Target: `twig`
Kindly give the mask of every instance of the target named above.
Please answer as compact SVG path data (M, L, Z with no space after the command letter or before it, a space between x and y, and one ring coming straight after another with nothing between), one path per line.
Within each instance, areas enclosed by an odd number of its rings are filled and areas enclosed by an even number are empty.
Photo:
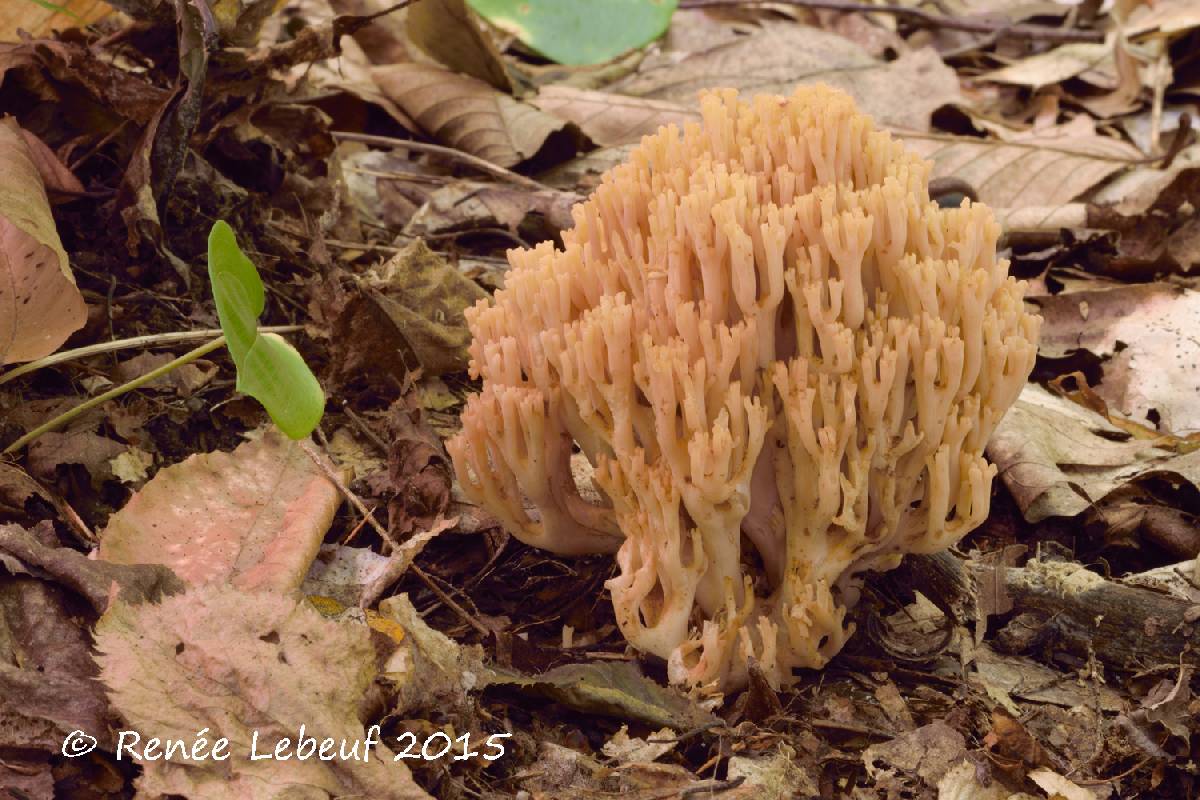
M45 433L52 431L66 424L86 412L112 399L142 386L221 347L225 345L225 337L221 336L141 376L90 399L26 433L3 450L0 454L7 455L19 450Z
M411 151L435 154L454 159L492 176L530 189L545 190L547 187L527 177L511 171L468 153L440 145L391 137L342 131L332 131L331 135L336 139L390 147L407 149Z
M957 18L932 13L918 8L895 5L880 6L837 0L680 0L678 7L694 9L721 7L754 6L766 3L778 3L808 8L848 12L892 14L929 27L936 27L973 33L994 35L998 38L1014 38L1031 39L1049 42L1081 42L1098 43L1104 40L1103 34L1097 31L1082 31L1019 23L1007 23L978 19Z
M153 334L100 343L65 351L61 351L37 360L19 366L0 375L0 385L37 370L65 362L112 351L164 345L201 339L208 339L222 335L220 329L204 329L191 331ZM258 327L259 332L270 333L289 333L303 330L303 326L297 325Z

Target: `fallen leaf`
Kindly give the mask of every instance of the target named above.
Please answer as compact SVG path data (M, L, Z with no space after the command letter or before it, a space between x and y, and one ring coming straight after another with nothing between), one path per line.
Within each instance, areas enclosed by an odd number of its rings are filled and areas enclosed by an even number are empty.
M606 741L601 749L604 755L617 761L621 764L644 763L654 762L675 748L678 743L677 732L669 728L664 728L652 733L647 738L629 737L627 725L622 724L621 728Z
M43 434L28 447L27 461L30 472L37 477L52 483L58 467L67 464L82 465L96 484L113 476L109 461L127 450L125 445L86 429L63 432L49 432Z
M101 536L99 558L116 564L164 564L191 587L211 583L229 583L243 589L293 590L301 584L342 499L337 489L309 456L301 443L288 442L279 433L269 433L256 441L244 443L231 453L219 452L193 455L181 463L163 468L112 517Z
M1030 772L1028 777L1052 798L1064 800L1096 800L1096 795L1087 789L1080 786L1057 772L1044 767Z
M331 598L347 608L359 606L365 590L387 571L390 559L367 548L351 547L331 544L322 546L301 586L303 594Z
M431 191L426 201L413 215L405 229L406 234L416 236L430 236L447 233L501 227L514 233L523 232L530 241L551 238L574 225L570 209L583 198L576 193L551 190L533 191L518 187L468 182L460 182Z
M938 134L904 133L902 138L913 151L933 161L935 177L958 177L974 187L980 201L999 208L1014 209L1030 206L1053 207L1068 203L1142 156L1139 150L1125 142L1096 134L1090 119L1080 116L1083 125L1066 125L1050 131L1032 131L1021 137L1007 142Z
M0 748L12 753L30 749L57 755L61 750L63 739L73 730L81 729L94 732L110 748L112 744L106 718L108 707L102 685L95 680L97 669L92 659L90 637L72 617L62 591L46 582L29 578L11 578L0 582L0 717L6 721L0 727Z
M216 375L220 368L214 363L203 359L177 367L145 384L140 388L174 391L182 397L189 397L210 382ZM114 379L120 383L127 382L144 375L174 360L175 356L169 353L144 353L118 363L113 373Z
M70 170L44 142L30 131L21 128L21 134L24 140L30 157L37 168L46 189L72 193L83 193L85 188Z
M951 767L937 784L938 793L937 800L1032 800L1031 796L1023 794L1013 794L1001 783L993 780L986 786L980 783L980 772L974 763L963 761Z
M988 446L988 453L1026 520L1033 523L1053 516L1072 517L1092 507L1116 489L1137 478L1160 473L1180 475L1195 484L1200 481L1200 452L1178 456L1149 440L1133 438L1100 415L1052 393L1035 384L1029 384L999 424Z
M635 664L623 661L567 664L533 676L498 669L489 682L489 686L508 685L536 694L547 696L564 705L580 712L600 714L626 720L638 720L654 726L673 727L688 730L716 722L717 718L697 705L675 689L663 687L643 674Z
M798 83L824 83L850 93L862 112L872 115L882 125L921 131L928 130L933 110L962 100L956 73L944 64L934 50L927 48L907 53L890 62L877 61L859 46L840 36L804 25L764 23L761 29L746 37L677 59L665 57L645 63L638 73L609 87L609 91L696 108L701 88L734 87L751 95L761 93L790 94ZM896 92L896 86L904 86L906 91Z
M1167 679L1159 682L1152 688L1142 702L1142 710L1146 720L1162 724L1171 734L1186 740L1189 736L1192 719L1189 709L1192 694L1190 689L1191 667L1181 666L1177 678L1173 680Z
M873 778L895 770L916 775L929 786L935 786L953 764L967 755L966 740L962 734L944 722L939 720L896 737L890 741L869 746L863 751L862 759L868 773Z
M560 85L550 85L543 88L530 102L540 109L575 125L595 144L602 147L639 142L643 136L655 133L663 125L674 124L681 127L687 122L700 121L699 111L674 102L636 97L603 91L579 89Z
M389 372L401 381L410 370L419 366L427 376L462 370L467 366L470 335L463 317L464 310L486 296L483 290L434 253L420 240L415 240L388 261L355 281L356 286L340 308L330 312L334 358L343 381L370 371L383 375Z
M153 454L139 449L135 447L131 447L110 460L108 464L115 478L126 484L141 484L147 480L149 468L153 466L155 458Z
M71 271L51 213L44 185L19 127L10 119L0 120L0 285L0 365L34 360L55 352L86 320L86 308Z
M371 73L379 88L428 134L443 144L484 159L502 167L511 167L535 155L551 135L563 128L565 123L529 105L518 101L476 78L451 72L433 65L410 63L374 67Z
M112 9L102 0L60 0L40 3L29 0L25 2L6 3L0 9L0 41L18 41L18 30L26 31L35 38L44 37L52 31L75 27L81 28L111 13Z
M407 11L406 24L409 40L450 70L476 78L503 92L511 92L513 88L498 51L490 36L486 34L465 0L423 0L412 5Z
M791 746L784 744L765 756L755 757L736 755L729 759L726 778L731 781L741 778L745 780L737 789L746 800L788 800L799 797L820 797L821 793L819 785L807 769L796 761L796 754Z
M221 736L229 739L228 761L190 760L146 762L137 788L146 795L171 794L209 798L271 798L304 785L307 798L355 794L389 800L427 800L428 795L414 783L406 765L382 745L358 758L250 760L252 745L260 756L285 738L293 740L288 752L298 753L300 735L344 743L348 753L368 736L359 712L377 670L369 629L364 625L327 620L305 601L286 594L248 592L210 583L155 604L115 604L96 625L97 660L113 706L141 736L194 741L197 731L207 728L210 742Z
M1092 389L1113 409L1148 426L1183 437L1200 430L1200 405L1195 401L1200 391L1200 342L1192 334L1200 328L1200 292L1164 283L1124 285L1093 291L1074 291L1034 298L1041 309L1043 324L1039 352L1055 359L1083 349L1103 358L1103 379Z
M184 585L169 569L157 564L121 565L90 559L74 549L50 546L19 526L0 524L0 556L7 564L11 558L32 574L51 577L83 596L97 612L104 612L115 593L127 602L157 601L164 596L183 591ZM53 537L53 527L44 522L49 532L48 537Z
M491 679L491 671L484 666L482 649L479 645L463 646L427 625L413 606L407 594L401 594L382 600L379 606L380 617L398 624L406 634L381 668L382 678L389 686L395 707L393 713L407 715L464 709L471 691L481 689Z
M1115 89L1118 81L1113 55L1113 42L1098 43L1077 42L1061 45L1045 52L1024 58L1000 69L978 75L979 80L1020 85L1035 89L1060 83L1076 76L1100 88Z

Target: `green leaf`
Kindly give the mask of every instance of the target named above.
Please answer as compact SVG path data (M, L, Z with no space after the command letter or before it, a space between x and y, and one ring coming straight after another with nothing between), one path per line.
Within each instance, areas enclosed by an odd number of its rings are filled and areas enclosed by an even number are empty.
M208 257L210 278L219 319L229 352L237 370L237 389L259 401L279 428L290 438L302 439L311 433L323 415L325 399L321 386L297 350L276 334L259 334L258 319L265 307L265 290L256 268L238 246L233 230L223 221L217 221L210 232Z
M533 50L561 64L582 65L606 62L625 52L645 45L663 34L677 5L677 0L466 0L474 11L497 27L516 36Z
M265 290L255 266L239 248L234 232L228 224L220 220L212 226L209 238L208 269L221 326L227 340L227 345L235 363L241 365L257 334L257 322L265 307Z
M237 389L259 400L279 428L292 439L304 438L313 431L323 415L325 403L324 391L298 351L277 334L267 333L258 336L238 369Z

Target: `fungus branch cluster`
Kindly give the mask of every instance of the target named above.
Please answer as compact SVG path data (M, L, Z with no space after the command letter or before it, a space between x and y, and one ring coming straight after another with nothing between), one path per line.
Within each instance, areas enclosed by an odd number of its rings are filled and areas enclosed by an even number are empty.
M758 96L748 103L731 91L710 92L702 100L703 122L648 135L574 212L561 250L550 243L511 252L506 287L468 312L473 372L484 384L462 413L462 432L448 443L462 488L524 542L562 554L615 553L620 572L608 583L620 629L635 647L666 659L673 682L727 688L744 682L750 657L776 685L789 683L794 667L823 667L853 632L844 616L856 601L863 571L893 569L905 553L937 551L957 541L987 516L993 468L983 457L984 444L1032 370L1039 319L1022 308L1023 289L995 254L999 227L982 204L942 210L928 197L929 164L874 127L846 95L824 87L801 87L790 97ZM590 461L603 502L590 502L572 479L572 453L579 451Z

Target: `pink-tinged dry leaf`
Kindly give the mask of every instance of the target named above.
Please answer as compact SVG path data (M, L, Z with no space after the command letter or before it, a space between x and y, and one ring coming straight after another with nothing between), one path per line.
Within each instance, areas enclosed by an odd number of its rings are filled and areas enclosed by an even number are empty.
M341 499L337 488L312 460L299 442L292 442L272 431L256 441L243 444L231 453L221 452L193 455L181 463L162 469L112 517L100 540L99 559L120 564L164 563L188 585L197 586L212 582L227 583L246 590L289 591L298 588L315 556Z
M208 800L265 800L283 797L361 796L386 800L427 800L428 795L414 783L406 766L385 747L376 747L365 757L366 730L358 714L377 671L368 626L323 618L307 601L289 594L244 592L227 586L207 585L153 604L115 604L96 625L97 660L113 706L141 736L195 741L197 732L208 727L207 739L228 738L228 761L147 762L137 788L147 796L175 794ZM297 760L297 742L302 725L306 736L346 743L346 753L358 741L358 758ZM272 752L281 739L290 738L291 760L250 760L252 744L258 756Z
M10 119L0 120L0 365L34 360L52 353L86 321L86 307L69 268L67 256L57 232L42 179L20 128Z
M1104 359L1102 381L1093 389L1113 411L1182 437L1200 431L1200 344L1195 333L1200 330L1200 292L1163 283L1118 286L1102 290L1069 292L1034 299L1041 308L1044 322L1039 350L1048 357L1063 357L1077 350L1086 350Z
M681 127L688 121L700 121L699 111L670 101L640 98L600 91L579 89L563 85L548 85L530 102L543 111L574 124L595 144L602 147L639 142L642 136L654 133L661 125L673 124Z
M480 80L448 71L437 66L413 63L401 63L374 68L371 72L379 88L428 134L446 145L505 167L511 167L533 156L553 133L563 128L565 123L527 104L517 101Z
M902 138L912 150L934 162L934 177L955 177L970 183L981 201L998 208L1053 207L1068 203L1142 156L1134 146L1114 138L1098 135L1091 120L1082 116L1071 122L1048 131L1034 131L1006 142L948 135L905 133Z

